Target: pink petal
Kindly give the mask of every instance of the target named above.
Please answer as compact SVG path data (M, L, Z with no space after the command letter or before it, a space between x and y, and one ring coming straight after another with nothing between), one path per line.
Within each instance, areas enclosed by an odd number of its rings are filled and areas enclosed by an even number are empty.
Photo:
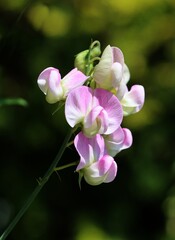
M95 89L94 92L94 99L95 97L98 101L98 104L103 107L106 112L107 112L108 116L109 123L108 124L108 128L106 132L103 133L105 134L109 134L115 131L120 125L122 121L123 117L123 112L122 107L119 101L116 96L115 96L110 92L106 90L102 89Z
M91 110L84 120L84 125L83 129L84 133L88 136L92 136L98 133L103 133L107 131L109 121L108 119L108 115L104 109L100 106L96 106Z
M61 76L58 69L51 67L49 67L42 71L42 72L39 76L37 81L38 85L43 92L46 96L46 100L50 103L54 103L60 100L62 100L63 96L63 91L62 87L60 83L61 79Z
M103 160L105 163L104 165L108 167L108 168L105 179L104 178L104 183L108 183L113 181L115 178L117 174L117 165L113 158L110 156L104 156Z
M61 77L61 76L58 69L51 67L47 67L49 68L44 69L40 74L37 80L38 85L42 92L46 94L47 92L50 79L51 78L53 78L57 83L58 84L60 83Z
M116 176L117 172L117 165L113 158L111 156L105 155L99 161L92 164L88 167L84 169L83 168L84 177L87 183L88 183L91 185L98 185L104 182L109 182L113 181Z
M92 89L85 86L81 86L73 90L68 94L65 104L65 113L66 119L68 123L71 127L73 127L77 124L83 122L84 118L88 113L91 109L92 105Z
M109 135L104 136L105 143L108 153L109 154L113 157L122 150L129 148L132 144L133 140L131 131L128 129L119 127L115 132Z
M119 85L122 79L123 71L123 67L120 63L116 62L112 65L111 69L112 83L112 87L115 88Z
M67 74L62 80L62 85L65 91L65 96L67 96L68 92L73 89L79 87L77 86L82 86L87 79L88 77L84 75L81 71L77 70L77 68L75 68Z
M90 138L88 138L81 132L75 137L74 142L74 144L76 149L80 156L80 162L76 169L77 171L85 167L86 167L94 162L98 161L98 159L102 157L104 154L105 149L104 140L102 136L98 134L94 137Z
M126 93L121 101L122 107L123 107L124 115L127 115L135 113L139 111L140 111L143 106L145 97L145 94L144 87L140 85L135 85L131 87L131 90Z
M111 156L107 155L103 156L98 162L99 174L99 176L102 176L108 173L111 168L111 164L113 167L113 162L115 162L113 158ZM114 177L116 176L116 171L112 171L114 172L113 173L115 172L115 176ZM115 168L114 170L116 170Z
M115 47L111 47L112 51L113 59L113 63L116 62L120 63L123 67L124 64L124 57L122 52L119 48Z

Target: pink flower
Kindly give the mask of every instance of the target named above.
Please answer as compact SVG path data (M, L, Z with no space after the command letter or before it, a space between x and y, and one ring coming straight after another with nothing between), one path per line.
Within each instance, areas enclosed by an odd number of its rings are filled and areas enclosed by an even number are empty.
M133 140L131 131L129 129L125 128L123 128L119 127L116 131L109 135L104 135L104 139L107 151L109 152L107 153L113 157L122 150L129 148L132 144Z
M133 85L131 88L130 92L129 90L128 92L127 88L122 99L121 100L121 104L123 108L123 112L124 116L126 116L137 112L140 111L143 106L145 98L145 94L144 87L140 85Z
M116 96L115 96L110 92L106 90L102 89L94 89L94 90L90 88L85 86L81 86L71 91L67 97L65 104L65 113L66 119L69 125L73 127L79 123L82 127L83 133L89 137L93 136L98 133L101 134L109 134L115 131L120 125L123 117L123 113L121 105L119 101Z
M73 89L84 84L88 77L86 76L75 68L71 71L62 79L58 69L51 67L49 67L44 70L43 70L39 76L37 81L38 85L41 90L46 96L46 101L49 103L55 103L61 100L64 100L69 92Z
M97 87L104 88L102 89L112 90L113 88L117 88L122 80L123 78L124 82L127 82L130 76L129 71L127 67L124 63L124 57L122 52L119 48L108 45L103 52L99 63L95 66L93 75L94 79L97 84Z
M81 131L75 138L74 140L74 144L76 149L80 156L80 160L79 164L76 169L79 173L80 181L82 177L83 177L88 184L93 185L98 185L102 183L107 183L113 181L116 176L117 172L117 165L113 158L107 154L103 137L102 136L98 134L95 136L91 138L87 138Z

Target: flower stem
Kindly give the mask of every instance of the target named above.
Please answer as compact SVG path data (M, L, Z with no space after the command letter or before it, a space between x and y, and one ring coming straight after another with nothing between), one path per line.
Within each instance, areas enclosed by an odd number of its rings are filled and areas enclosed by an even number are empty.
M57 155L47 171L43 177L39 179L38 184L28 199L20 210L12 221L0 237L0 240L5 240L19 221L23 216L28 209L39 193L45 184L49 179L52 174L55 170L57 165L61 158L66 148L71 136L73 132L73 131L71 128L66 136L60 149Z
M68 164L58 167L55 168L54 171L59 171L69 167L74 166L78 164L78 161L74 161L74 162Z

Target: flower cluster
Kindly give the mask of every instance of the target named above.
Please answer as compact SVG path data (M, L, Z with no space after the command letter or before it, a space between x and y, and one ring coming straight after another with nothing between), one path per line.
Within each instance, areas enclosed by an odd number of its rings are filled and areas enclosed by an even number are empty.
M68 123L72 128L79 127L81 131L75 136L74 145L80 157L80 160L76 170L79 174L79 181L83 177L88 184L96 185L113 181L117 173L117 165L114 158L121 150L129 148L132 144L132 134L129 129L121 127L123 117L137 112L141 109L144 103L144 88L140 85L135 85L128 89L127 84L130 78L129 70L124 61L124 57L122 52L119 48L108 45L101 55L100 43L96 41L91 44L89 49L78 54L75 59L75 68L71 71L62 79L58 69L51 67L45 69L39 76L37 81L40 89L46 96L47 103L55 103L61 101L65 101L65 117Z

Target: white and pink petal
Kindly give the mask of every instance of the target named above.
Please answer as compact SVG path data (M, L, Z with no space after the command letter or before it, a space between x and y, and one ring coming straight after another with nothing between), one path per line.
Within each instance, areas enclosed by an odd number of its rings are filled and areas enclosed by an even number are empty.
M105 147L104 140L102 136L98 134L91 138L88 138L81 132L77 134L74 140L74 145L77 151L80 156L80 161L77 167L77 171L90 165L94 162L98 161L104 154L105 152Z
M121 103L123 108L123 112L124 116L126 116L137 112L140 111L143 106L145 98L145 94L144 87L140 85L133 85L131 88L131 90L125 93L123 99L122 97Z
M98 161L92 164L88 167L84 169L83 170L83 174L86 182L91 185L98 185L102 183L107 183L112 181L115 179L117 172L117 165L116 163L112 157L108 155L105 155Z
M73 127L77 124L79 123L83 123L85 117L89 112L92 108L92 94L93 90L92 89L85 86L81 86L73 90L68 94L65 104L65 116L68 123L71 127Z
M123 128L119 127L116 131L109 135L104 135L105 144L107 149L108 154L112 156L113 157L118 153L123 150L128 148L132 145L133 139L132 134L130 130L126 128Z
M85 75L80 71L76 68L75 68L69 72L62 80L61 83L64 90L64 97L66 97L69 92L75 88L76 88L83 85L87 79L88 77Z

